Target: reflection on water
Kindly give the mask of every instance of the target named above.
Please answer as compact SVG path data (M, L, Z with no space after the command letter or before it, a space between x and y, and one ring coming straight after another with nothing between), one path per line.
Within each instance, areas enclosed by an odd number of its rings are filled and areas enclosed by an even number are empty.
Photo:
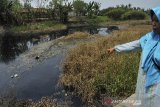
M52 34L43 35L35 36L13 36L11 33L7 32L3 35L0 35L0 62L8 63L9 61L13 60L22 53L27 50L32 48L32 47L41 43L51 41L49 40L55 39L63 35L66 35L67 34L66 30L65 32L56 32Z
M99 34L103 36L107 35L109 32L108 30L107 32L108 28L99 28L98 30L98 34Z
M75 28L72 27L68 29L68 33L71 34L77 31L83 32L87 32L91 34L98 34L98 28L93 26L91 27L86 27L80 26L82 27L73 27Z
M11 60L15 59L16 57L17 56L21 53L25 51L27 48L26 42L27 42L25 38L15 37L10 34L11 33L7 33L3 36L1 36L1 41L2 39L1 43L0 48L1 46L1 61L6 63L10 61Z
M51 40L55 39L62 36L76 32L76 31L87 32L91 34L99 34L104 36L108 34L109 32L109 28L105 28L89 27L77 27L73 28L69 28L66 30L53 32L49 34L37 35L19 36L14 36L10 33L5 33L4 35L0 35L0 62L8 63L10 61L16 58L18 55L31 48L35 45L38 45L40 43L47 42Z
M32 48L34 46L32 42L30 41L28 41L27 44L28 49Z

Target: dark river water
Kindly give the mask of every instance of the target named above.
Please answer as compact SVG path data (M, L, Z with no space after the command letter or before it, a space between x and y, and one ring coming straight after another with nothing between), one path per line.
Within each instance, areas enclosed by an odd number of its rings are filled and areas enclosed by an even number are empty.
M71 33L75 33L73 32L78 31L88 32L92 34L99 34L103 36L107 35L109 33L108 28L89 28L81 27L83 28L78 27L80 28L71 28L67 30L62 32L58 32L50 34L41 35L35 36L14 36L10 33L1 34L0 37L0 90L0 96L6 97L7 96L12 95L19 99L35 99L35 100L39 99L44 96L52 96L60 100L66 100L65 92L62 87L58 87L58 80L60 75L62 71L61 69L61 65L63 61L64 56L63 54L57 55L46 60L45 60L41 63L36 65L31 68L27 68L29 66L21 64L23 63L19 57L19 55L26 51L30 49L34 46L44 42L48 42L49 41ZM79 103L76 107L81 106L80 100L77 98L73 98L73 102ZM55 94L55 93L59 93L60 94Z

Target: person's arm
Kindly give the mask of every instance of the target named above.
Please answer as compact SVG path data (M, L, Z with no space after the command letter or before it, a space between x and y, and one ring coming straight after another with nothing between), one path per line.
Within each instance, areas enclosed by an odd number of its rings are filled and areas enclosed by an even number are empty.
M119 45L117 45L114 47L106 50L110 53L113 53L115 51L119 52L123 52L134 51L141 48L140 43L140 41L138 40L137 40L127 43Z

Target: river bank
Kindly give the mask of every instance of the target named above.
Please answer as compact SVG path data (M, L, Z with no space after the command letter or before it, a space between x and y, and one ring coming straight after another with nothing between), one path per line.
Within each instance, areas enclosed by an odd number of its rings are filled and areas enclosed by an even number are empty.
M109 56L107 53L107 49L116 45L132 41L138 39L146 33L152 30L150 25L146 24L140 25L142 24L136 25L131 25L126 29L113 32L111 35L103 38L98 39L95 41L89 42L72 49L68 52L68 56L65 58L63 68L64 73L61 77L60 80L63 85L71 88L78 96L81 96L82 100L90 106L98 105L105 106L107 105L109 99L118 100L123 100L125 99L134 93L135 89L137 75L140 53L141 52L133 53L134 52L121 54L115 53ZM130 78L125 78L128 77Z
M62 68L64 71L64 75L63 73L62 78L66 75L66 71L63 63L67 64L66 60L62 60L65 55L69 56L70 53L75 53L76 51L69 52L70 49L75 49L75 47L80 46L79 51L80 53L76 54L73 58L73 62L76 59L77 59L76 64L79 66L79 63L83 64L88 67L88 63L87 61L90 61L85 56L83 60L80 60L76 58L82 58L81 57L86 54L85 53L89 52L93 49L91 48L84 48L82 47L87 45L84 43L86 43L90 41L94 41L90 44L96 49L101 49L99 50L94 50L90 53L88 55L94 55L94 57L98 56L98 60L95 61L96 65L91 68L89 68L88 73L94 74L92 73L92 69L93 67L96 71L96 67L99 68L101 74L103 75L99 75L99 77L105 80L103 74L104 70L102 70L101 66L104 64L100 61L106 60L100 58L105 58L104 54L108 46L112 46L118 42L115 41L119 41L118 43L123 42L121 41L126 42L126 37L122 38L117 38L119 34L120 35L128 35L128 32L124 32L120 30L121 31L116 31L116 35L115 33L110 34L110 36L106 38L98 35L91 35L87 33L81 33L81 32L73 34L69 36L59 38L55 40L40 44L31 48L29 51L27 51L19 56L16 60L11 63L10 68L6 65L2 67L2 71L6 72L7 71L4 75L2 79L3 79L7 76L8 80L10 80L5 83L9 82L10 83L12 87L18 86L20 89L24 88L22 89L24 90L19 90L21 93L21 97L23 92L24 93L29 96L28 90L31 88L27 88L31 86L36 86L37 88L32 92L40 92L40 89L43 88L42 92L46 93L45 88L49 88L47 89L50 90L48 95L51 94L54 88L53 82L55 80L56 82L58 78L57 78L51 75L57 75L53 73L56 73L57 71L59 76L59 70L62 71ZM70 75L68 75L68 78L62 80L76 87L76 84L79 88L81 88L80 86L84 86L81 89L76 90L75 94L76 93L78 92L84 102L83 95L79 92L85 93L85 97L91 98L84 92L89 91L88 83L85 83L85 81L91 82L89 78L83 79L83 82L81 83L86 85L79 85L79 81L76 80L72 81L69 80L74 78L70 78ZM135 26L130 27L130 29L124 31L130 31L131 29L136 32L135 33L130 35L127 39L127 40L131 40L128 38L133 36L131 35L138 35L139 30L137 33L137 29L140 29L140 30L145 27L140 25L135 29ZM77 73L77 66L75 72L72 73L75 74L75 78L80 79L84 78L80 76L84 76L90 77L90 75L86 74L84 75ZM97 43L98 38L100 38L105 41L99 41L98 44L103 47L97 48L93 42ZM51 84L49 85L43 86L44 85L48 79ZM46 68L47 73L46 71L47 76L45 76L45 68L44 70L43 71L44 64L47 69ZM18 75L17 79L15 76L12 80L11 76L16 74ZM97 52L103 53L101 54L103 55L95 55L95 53ZM37 93L37 95L40 94L39 98L45 95L43 94ZM87 71L87 69L86 68L82 66L81 68ZM20 85L15 85L11 83L17 83ZM111 37L113 36L113 38L111 39L105 39ZM62 96L66 96L64 92ZM98 62L100 67L97 67ZM52 64L55 65L52 69ZM146 25L145 28L149 28ZM69 84L63 84L67 86ZM54 69L54 68L58 70L52 70ZM75 84L74 81L75 81L77 83ZM88 101L90 100L86 100L85 102ZM69 61L69 65L71 64ZM125 58L128 57L127 55ZM91 65L92 63L89 62ZM89 46L88 43L87 46ZM106 66L106 64L103 65ZM61 66L63 65L63 68ZM11 89L14 90L14 88ZM113 57L112 60L114 59ZM44 79L45 81L42 80ZM36 82L33 81L38 81Z
M16 99L21 100L28 101L28 99L35 99L39 100L43 97L49 96L53 96L53 100L52 101L57 104L60 105L66 105L64 106L68 105L63 103L71 100L67 100L69 96L66 96L66 94L63 88L59 87L58 88L58 84L59 76L62 71L61 65L63 61L63 58L69 49L74 47L79 44L93 40L100 37L93 36L87 33L84 33L78 32L71 35L66 36L68 37L63 37L44 43L38 45L25 52L13 61L9 62L9 64L4 64L0 66L1 70L1 76L4 77L0 79L1 88L1 92L0 95L5 97L8 96L13 95ZM53 101L58 98L57 102ZM68 103L69 106L72 103ZM3 85L6 84L8 85ZM81 103L79 106L80 107Z

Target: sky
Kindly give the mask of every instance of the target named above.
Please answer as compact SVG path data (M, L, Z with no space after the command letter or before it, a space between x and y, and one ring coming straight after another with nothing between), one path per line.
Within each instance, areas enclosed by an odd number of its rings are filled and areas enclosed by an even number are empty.
M117 5L121 5L122 4L126 5L131 4L133 8L134 7L138 7L146 9L153 8L159 6L160 6L160 0L94 0L94 1L102 3L101 4L101 9L104 8L111 7L115 7ZM86 2L92 1L90 0L83 0Z
M90 1L95 1L101 3L101 8L100 9L111 7L117 7L115 6L123 4L126 5L131 4L133 8L134 7L138 7L146 9L150 9L155 7L160 6L160 0L83 0L83 1L88 3ZM36 3L38 0L33 0L32 6L35 7L37 6ZM67 0L72 2L74 0ZM22 1L24 0L19 0Z

